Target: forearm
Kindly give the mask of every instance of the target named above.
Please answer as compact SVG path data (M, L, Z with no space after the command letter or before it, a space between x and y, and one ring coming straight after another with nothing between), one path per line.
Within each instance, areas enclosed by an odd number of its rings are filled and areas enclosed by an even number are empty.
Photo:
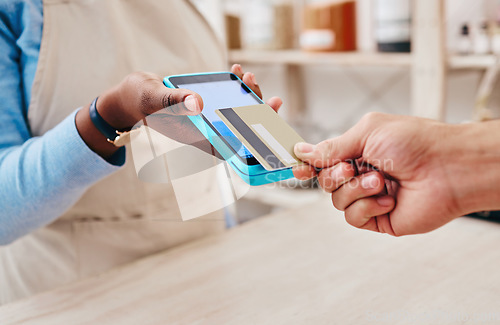
M153 108L157 103L153 103L154 91L151 89L140 90L148 82L152 82L155 87L159 88L160 92L167 89L163 84L159 77L145 73L135 73L128 76L119 84L101 93L96 103L96 110L103 120L115 130L124 131L131 129L135 124L148 115L143 112ZM115 154L117 148L111 143L107 139L97 128L92 121L89 113L90 103L77 113L76 120L76 126L81 137L88 147L97 154L106 159ZM162 102L157 108L153 109L150 113L164 107Z
M106 138L97 128L91 120L89 110L91 104L88 104L77 112L75 121L78 132L85 143L90 149L105 159L107 159L116 153L118 149L112 143L108 142ZM119 89L118 87L114 87L100 95L96 105L98 113L106 122L117 130L128 129L132 127L137 122L120 112L120 107L124 105L120 102Z
M462 214L480 211L500 209L500 121L490 121L490 122L467 124L452 126L453 129L448 140L450 144L445 152L451 162L445 168L449 180L455 193L456 202Z
M107 159L116 153L117 149L112 143L108 142L106 138L95 126L90 118L89 109L90 104L89 104L78 111L75 120L76 125L78 132L85 143L90 149L105 159Z
M90 150L82 140L75 127L75 114L74 113L42 137L30 139L20 146L5 150L0 156L0 205L2 209L0 216L0 244L7 244L28 233L51 222L61 215L75 203L89 186L118 169L124 161L123 150L113 157L115 166L106 161Z

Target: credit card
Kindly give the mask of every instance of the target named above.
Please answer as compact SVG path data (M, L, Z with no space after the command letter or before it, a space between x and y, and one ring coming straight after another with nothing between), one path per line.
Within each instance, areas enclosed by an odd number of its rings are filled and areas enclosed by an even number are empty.
M293 130L271 107L266 104L255 105L233 108L226 108L215 110L216 113L226 125L256 158L265 169L271 171L300 165L303 163L295 156L293 148L295 144L299 142L304 142L304 139Z

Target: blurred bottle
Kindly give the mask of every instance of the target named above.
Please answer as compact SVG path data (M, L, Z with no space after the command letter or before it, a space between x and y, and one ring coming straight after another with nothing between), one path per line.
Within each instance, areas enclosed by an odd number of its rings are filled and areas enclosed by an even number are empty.
M479 25L475 34L474 37L473 45L474 53L479 55L483 55L488 54L491 52L490 40L489 30L487 21L483 20Z
M497 23L497 24L494 31L492 35L492 45L491 43L492 49L492 53L496 55L500 55L500 24Z
M274 0L273 11L274 21L273 25L274 43L274 49L289 49L294 47L295 43L295 38L294 7L292 0Z
M262 49L262 50L291 48L294 44L294 19L293 4L292 0L248 0L243 2L242 7L242 35L244 47L250 49Z
M239 16L229 13L225 13L226 35L226 40L228 49L241 49L242 46L241 41L241 20Z
M465 23L461 26L458 40L457 49L458 54L463 55L467 55L471 54L472 50L472 40L471 38L469 24Z
M304 8L303 19L303 27L300 39L301 48L305 50L316 51L355 51L357 47L356 16L356 2L352 0L347 1L338 1L321 4L309 5Z
M241 3L238 1L225 1L224 6L224 12L226 35L226 40L228 49L242 49L241 20Z
M411 52L411 0L376 0L374 10L376 30L376 39L379 52Z
M373 10L374 4L373 0L357 0L356 4L357 26L357 50L364 52L372 52L376 50L376 43L374 39L374 19Z
M496 19L492 22L490 26L491 44L491 50L493 54L500 55L500 7L497 11Z
M273 26L272 3L267 0L248 0L243 4L242 11L242 27L243 44L245 48L252 49L271 49L273 46Z

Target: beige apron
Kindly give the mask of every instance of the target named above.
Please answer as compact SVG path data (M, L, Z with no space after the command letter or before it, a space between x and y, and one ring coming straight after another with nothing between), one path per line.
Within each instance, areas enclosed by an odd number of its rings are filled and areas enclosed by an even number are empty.
M221 70L226 66L225 52L205 21L187 0L43 0L44 22L41 50L27 118L34 137L43 135L77 108L88 103L96 96L119 82L129 73L139 70L154 72L161 76L182 73ZM98 273L113 267L223 229L224 223L220 212L203 220L181 221L171 186L166 184L151 184L139 182L127 147L127 162L121 170L92 186L73 208L52 224L20 239L8 246L0 249L0 304L59 286L82 277Z

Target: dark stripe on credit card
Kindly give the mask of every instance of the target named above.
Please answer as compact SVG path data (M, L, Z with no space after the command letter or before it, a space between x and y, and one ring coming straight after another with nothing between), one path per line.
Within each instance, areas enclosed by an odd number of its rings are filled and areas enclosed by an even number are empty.
M233 126L252 146L268 163L272 168L284 168L286 167L275 155L261 140L250 128L230 107L225 109L221 109L218 111L224 115L224 116Z

